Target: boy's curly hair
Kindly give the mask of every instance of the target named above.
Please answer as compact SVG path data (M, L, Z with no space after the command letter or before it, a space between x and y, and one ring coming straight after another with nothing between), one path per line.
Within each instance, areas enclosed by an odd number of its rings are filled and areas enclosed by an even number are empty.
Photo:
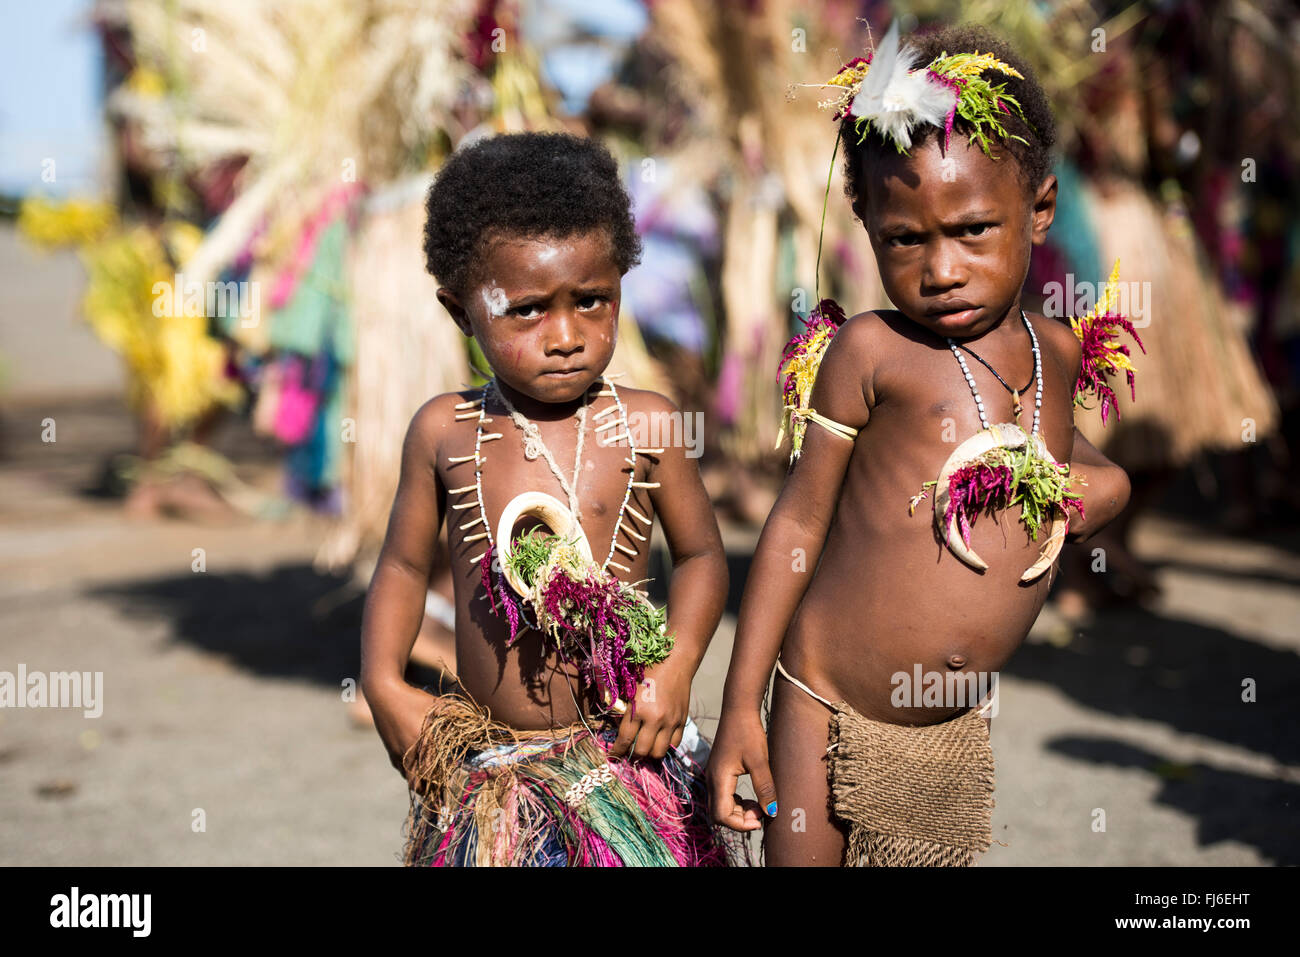
M564 133L526 132L493 136L456 151L442 168L427 195L423 247L429 272L458 295L463 295L473 280L475 262L489 241L505 236L539 237L566 237L602 228L608 233L612 257L623 274L640 260L641 245L632 216L630 199L621 182L617 164L606 148L596 141Z
M993 149L995 156L1005 150L1014 156L1027 191L1035 189L1050 172L1052 165L1051 151L1056 142L1056 123L1046 96L1029 66L1001 39L981 25L963 25L912 37L910 43L920 56L922 64L927 64L943 53L990 53L1023 74L1023 81L992 70L985 71L984 78L996 83L1005 83L1007 92L1019 102L1028 126L1014 113L1002 115L1001 119L1007 132L1024 138L1028 144L1015 140L995 138ZM872 128L860 145L855 127L858 118L847 116L841 121L840 131L845 147L845 192L856 208L860 208L866 197L867 172L873 161L885 152L896 155L896 147ZM912 132L913 149L944 133L941 128L930 124L919 124ZM972 128L959 114L954 120L952 143L970 135Z

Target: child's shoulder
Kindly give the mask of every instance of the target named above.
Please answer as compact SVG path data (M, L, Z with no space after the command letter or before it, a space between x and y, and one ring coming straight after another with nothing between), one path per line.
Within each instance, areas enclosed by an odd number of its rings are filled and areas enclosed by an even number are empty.
M1027 314L1045 353L1054 357L1067 369L1077 373L1081 360L1081 344L1074 332L1067 318L1051 318L1038 313Z
M826 361L832 365L850 363L857 367L872 367L889 356L894 349L905 345L914 338L912 325L901 312L887 309L877 309L862 312L854 315L841 324L827 352Z
M621 384L616 381L615 385L618 397L629 414L634 413L647 414L680 412L679 408L673 400L663 394L650 390L641 389Z
M904 314L896 310L883 308L864 311L854 315L840 326L837 336L848 334L850 344L865 346L882 346L889 342L894 342L911 339L915 326Z
M467 389L462 391L444 393L426 400L413 414L408 431L408 439L420 440L431 448L435 448L443 435L458 422L457 416L476 410L477 406L472 409L465 404L481 399L482 389Z
M819 363L812 404L819 409L839 409L840 421L849 421L844 417L851 412L862 412L861 403L870 409L876 405L877 378L881 368L894 362L897 348L903 337L890 310L872 310L856 314L841 323Z
M664 461L697 456L703 432L701 411L682 411L674 400L660 393L616 384L617 396L623 407L629 441L635 447L646 449L661 449L649 459L657 477L663 475L657 469Z

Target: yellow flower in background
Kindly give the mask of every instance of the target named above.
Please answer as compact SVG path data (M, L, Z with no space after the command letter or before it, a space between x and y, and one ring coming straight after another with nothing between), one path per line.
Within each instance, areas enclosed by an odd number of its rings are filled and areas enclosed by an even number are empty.
M82 245L97 240L117 225L117 212L112 204L96 200L79 198L58 202L39 197L24 199L20 207L17 225L21 234L34 244L46 250L66 245Z
M855 88L865 77L869 68L868 63L862 62L854 65L845 67L827 82L830 85Z
M1070 316L1071 328L1082 342L1085 338L1086 331L1101 322L1109 315L1115 312L1119 305L1119 281L1120 259L1117 258L1105 286L1100 294L1093 310L1081 318ZM1104 362L1111 371L1136 371L1130 356L1119 349L1118 328L1108 328L1106 335L1114 338L1103 338L1098 361Z
M125 228L120 226L113 206L78 199L58 204L41 198L23 202L18 223L23 236L45 249L76 244L89 278L83 302L84 315L100 340L123 357L128 371L128 402L137 410L151 406L165 426L175 429L192 423L217 403L233 405L240 400L240 387L224 375L226 349L210 333L207 315L171 314L172 290L178 267L194 253L203 238L202 231L190 223L173 221L155 229L141 225Z
M161 73L147 66L137 66L126 79L124 84L128 90L143 97L160 98L167 93L167 82Z

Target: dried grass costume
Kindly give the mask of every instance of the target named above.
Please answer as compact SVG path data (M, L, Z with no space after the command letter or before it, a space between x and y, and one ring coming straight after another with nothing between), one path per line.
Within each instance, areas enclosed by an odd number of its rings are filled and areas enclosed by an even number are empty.
M582 726L538 732L520 732L495 721L467 696L445 695L442 708L427 714L421 735L403 761L412 787L404 860L411 866L727 866L729 854L710 823L702 766L708 749L689 721L681 744L662 759L613 758L607 753L617 733L612 724L596 730Z
M476 421L475 452L450 461L474 467L475 483L448 491L466 499L451 508L479 513L459 527L472 532L463 543L481 542L485 551L467 560L480 569L485 600L509 622L511 645L525 627L537 630L548 648L577 669L598 703L595 715L567 728L522 732L501 723L464 693L445 694L426 716L421 733L403 761L412 792L404 857L407 864L456 866L726 866L729 854L710 821L703 768L707 747L689 720L680 743L661 759L611 756L619 715L634 707L646 668L667 659L673 647L665 610L654 608L645 593L618 579L610 569L631 570L613 558L637 552L618 541L622 532L633 542L647 542L651 520L629 503L635 488L655 488L660 483L636 479L638 456L662 455L664 448L643 448L632 443L625 405L607 374L594 398L610 397L612 404L590 416L595 431L614 429L611 441L629 441L628 480L607 554L598 562L582 528L577 490L591 395L579 409L572 481L559 466L534 425L515 409L493 378L476 398L457 405L458 419ZM505 432L488 432L487 399L493 392L524 441L525 458L544 458L567 495L567 504L537 490L519 493L501 512L494 535L482 498L484 442L503 440ZM513 533L523 519L542 523L550 532ZM625 521L645 525L645 536Z

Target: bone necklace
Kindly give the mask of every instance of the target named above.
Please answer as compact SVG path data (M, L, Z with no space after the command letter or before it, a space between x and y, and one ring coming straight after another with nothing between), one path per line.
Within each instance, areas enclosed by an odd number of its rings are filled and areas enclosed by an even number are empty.
M524 436L525 457L531 460L542 454L569 497L571 525L539 502L553 498L539 493L525 493L512 499L502 517L510 520L510 527L503 532L504 522L498 528L497 539L507 539L515 521L526 514L555 519L550 525L556 534L582 533L576 517L577 501L576 489L581 459L581 443L576 458L573 485L567 482L541 438L538 428L514 409L497 387L494 379L484 386L479 398L455 405L456 420L476 418L475 448L473 454L448 458L450 466L472 461L475 465L475 484L449 490L449 496L475 492L474 499L452 505L453 510L477 509L479 517L458 526L464 532L482 524L482 530L465 536L462 543L469 544L486 539L488 549L467 561L472 565L483 563L484 558L495 550L497 554L491 565L499 583L505 579L503 553L509 554L509 540L494 541L482 496L483 443L502 438L501 432L484 433L484 425L493 421L486 413L486 400L490 391L495 391ZM634 488L658 488L660 483L635 480L636 455L663 454L663 448L633 448L625 460L631 467L607 555L601 565L601 572L608 574L611 567L630 573L629 567L613 560L615 550L634 558L637 553L636 542L648 542L648 534L642 534L624 520L624 513L630 515L649 530L653 522L629 502ZM614 404L591 417L595 423L616 412L616 418L595 427L596 434L616 427L616 432L601 444L610 444L631 437L625 408L609 376L604 376L605 389L596 393L594 398L612 397ZM525 606L520 602L517 607L525 624L535 629L537 622L529 620ZM578 423L580 444L587 405L585 400ZM618 541L619 531L625 532L633 541L631 548ZM504 589L498 588L503 598L509 599ZM516 583L508 582L517 593ZM489 599L486 592L479 599Z
M575 423L577 436L572 485L566 478L549 449L541 437L539 427L516 410L494 378L491 385L515 425L524 434L524 454L526 459L531 461L543 457L568 497L569 510L580 525L581 513L578 501L577 486L581 469L581 460L585 435L585 428L590 396L584 394L583 404L579 407Z
M946 460L935 483L934 522L946 545L958 558L977 571L987 570L988 566L964 539L957 527L956 513L945 521L950 495L949 480L957 470L973 463L997 448L1016 449L1031 447L1034 454L1057 467L1039 432L1043 387L1040 349L1035 330L1022 309L1022 320L1030 335L1036 384L1035 404L1031 431L1028 435L1015 423L989 424L981 395L957 343L949 337L947 343L957 360L975 402L982 430L960 444ZM1064 507L1054 506L1050 534L1036 562L1020 576L1023 582L1031 581L1050 568L1060 551L1068 529L1068 521ZM1017 419L1021 410L1018 392L1012 389ZM913 508L923 495L913 498Z

